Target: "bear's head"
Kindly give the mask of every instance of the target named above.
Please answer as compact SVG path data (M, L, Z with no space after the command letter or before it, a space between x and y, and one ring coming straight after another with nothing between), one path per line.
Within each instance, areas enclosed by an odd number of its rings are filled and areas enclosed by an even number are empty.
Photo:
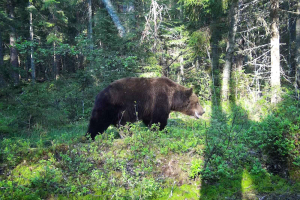
M200 105L198 97L193 93L192 88L191 89L187 89L185 90L174 94L173 103L173 110L178 111L182 113L190 116L194 116L197 119L199 119L205 112L202 106Z
M193 116L198 119L199 119L201 115L202 116L205 112L202 106L200 105L198 97L193 93L192 93L189 98L188 105L185 110L184 113L188 115Z

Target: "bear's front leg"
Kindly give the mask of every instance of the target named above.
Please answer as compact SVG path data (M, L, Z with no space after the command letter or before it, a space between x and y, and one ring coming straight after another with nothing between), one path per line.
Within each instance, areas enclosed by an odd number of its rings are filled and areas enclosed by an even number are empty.
M92 140L94 140L97 134L98 136L99 132L101 134L108 128L111 123L111 120L109 120L109 114L106 114L104 110L93 110L92 116L90 120L89 127L87 133L88 134L91 136Z
M152 126L152 124L159 124L160 131L161 130L162 130L166 127L168 118L169 116L170 111L168 102L166 98L159 98L161 99L157 99L157 102L154 110L152 115L152 119L150 123L150 126Z

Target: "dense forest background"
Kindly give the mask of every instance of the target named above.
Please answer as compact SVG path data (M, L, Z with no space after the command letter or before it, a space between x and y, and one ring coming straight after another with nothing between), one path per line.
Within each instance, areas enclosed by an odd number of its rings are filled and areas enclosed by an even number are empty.
M122 1L114 0L31 0L27 1L13 0L0 0L0 198L5 199L57 199L80 198L92 199L289 199L300 199L300 144L299 139L300 117L300 2L296 0L129 0ZM117 129L112 127L93 142L84 138L95 97L99 92L117 78L134 77L167 77L187 87L192 87L206 111L202 119L195 120L173 112L166 131L150 130L138 123Z

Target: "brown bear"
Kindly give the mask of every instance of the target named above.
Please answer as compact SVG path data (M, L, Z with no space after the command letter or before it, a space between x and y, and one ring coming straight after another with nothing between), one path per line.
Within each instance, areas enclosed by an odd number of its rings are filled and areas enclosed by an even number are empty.
M98 133L102 133L111 125L115 125L117 126L124 125L128 122L134 122L140 120L142 120L146 126L151 127L152 124L159 124L160 130L164 129L167 124L167 120L171 111L177 111L198 118L205 112L199 103L197 96L192 91L192 89L188 89L178 84L167 78L123 78L112 83L97 95L89 125L88 132L93 140Z

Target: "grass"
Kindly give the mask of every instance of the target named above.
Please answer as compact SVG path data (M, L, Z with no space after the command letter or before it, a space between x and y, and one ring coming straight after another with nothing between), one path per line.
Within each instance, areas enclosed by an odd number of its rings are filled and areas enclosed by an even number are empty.
M0 199L213 199L257 199L262 198L269 199L284 198L297 199L300 192L300 169L299 144L298 139L300 122L298 105L287 101L275 114L261 113L254 109L258 105L251 105L252 110L248 111L235 105L224 105L220 111L212 110L210 104L205 105L206 114L199 121L178 113L171 113L167 128L163 131L158 131L156 126L151 130L140 123L131 124L119 129L110 127L104 134L97 136L95 141L86 140L84 137L88 124L86 116L90 114L93 101L85 96L74 96L78 91L62 85L52 92L54 86L45 83L40 87L23 89L21 93L14 89L16 99L6 95L11 92L1 93L0 110L0 142ZM285 153L284 157L290 157L287 161L289 176L283 174L277 175L268 171L270 160L269 155L273 150ZM69 97L65 98L65 93L70 93ZM36 102L32 107L28 107L32 102Z
M285 179L272 175L263 169L257 173L251 173L252 164L242 164L242 171L238 170L226 177L211 182L199 174L203 168L207 154L206 149L207 132L209 121L194 120L183 116L170 119L167 130L161 131L153 131L137 123L121 130L125 139L119 139L117 128L110 128L105 134L97 136L95 142L82 140L87 124L86 122L72 124L58 129L36 130L6 139L1 142L1 168L0 195L1 199L132 199L255 199L264 195L276 195L289 194L293 195L300 191L300 184L296 182L289 182Z

